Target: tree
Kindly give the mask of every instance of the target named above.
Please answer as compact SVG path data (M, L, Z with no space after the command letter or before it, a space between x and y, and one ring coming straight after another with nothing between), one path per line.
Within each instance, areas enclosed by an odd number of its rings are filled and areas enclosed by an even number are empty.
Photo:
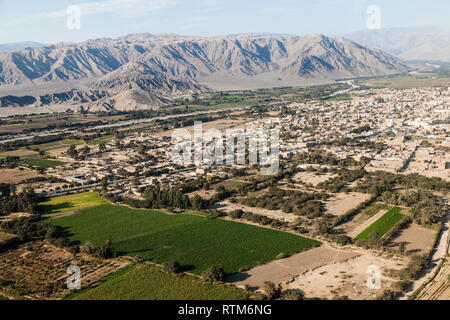
M216 265L211 267L202 273L202 278L204 281L213 282L211 283L222 281L225 277L225 273L222 267Z
M105 175L105 178L104 176L101 182L102 190L104 193L107 192L108 188L108 179Z
M267 281L265 281L262 287L263 290L266 294L267 298L271 300L279 298L281 293L281 289L280 286L276 286L273 282Z
M90 151L91 153L91 148L87 145L85 145L82 149L82 151L81 149L83 155L89 155Z
M285 300L304 300L304 294L301 290L295 289L290 289L282 292L282 299Z
M67 153L68 155L74 159L77 159L78 157L78 152L75 145L71 145L68 150Z
M90 254L94 253L95 250L91 242L87 241L84 245L80 246L80 252L83 253Z
M105 151L106 151L106 144L103 142L99 144L98 149L99 147L99 152L102 153Z
M163 264L163 271L170 273L178 273L180 270L180 266L178 262L167 262Z

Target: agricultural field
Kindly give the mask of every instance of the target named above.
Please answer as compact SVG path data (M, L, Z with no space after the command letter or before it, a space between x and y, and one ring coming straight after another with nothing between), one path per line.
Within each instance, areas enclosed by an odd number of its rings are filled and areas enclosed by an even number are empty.
M40 176L36 173L30 170L22 169L24 168L18 169L20 168L11 169L3 168L5 169L0 169L0 183L11 183L18 184L28 179L37 177Z
M376 214L381 210L388 208L390 208L386 205L381 203L375 203L373 204L365 210L363 211L363 215L364 214L369 217L373 217Z
M64 162L46 159L29 159L27 160L23 160L22 159L21 164L26 165L32 167L37 167L45 169L51 168L63 165L65 164Z
M395 207L390 210L374 223L357 236L356 239L366 241L369 239L370 234L374 231L378 233L380 237L382 236L398 223L405 216L400 213L401 208Z
M83 193L58 197L55 197L39 204L39 210L41 214L45 215L49 215L80 210L97 206L108 203L99 197L97 193L91 192L86 192L88 193Z
M1 294L8 297L22 298L26 295L28 298L37 299L57 299L68 293L66 285L67 271L67 267L73 264L80 265L83 276L82 283L82 287L97 281L109 273L113 272L124 266L123 262L112 260L102 260L91 257L83 256L76 256L63 249L50 245L43 241L37 241L32 243L22 244L13 249L0 254L0 281L2 285L0 288Z
M213 284L201 281L191 276L183 275L168 274L153 266L139 265L138 266L129 268L123 273L119 272L117 276L112 275L102 284L96 287L87 290L73 297L74 300L244 300L248 298L248 294L243 291L234 288L219 284Z
M111 240L113 251L121 255L133 256L138 255L142 258L151 260L157 263L163 263L169 261L176 261L187 270L197 275L212 265L221 265L227 273L233 273L274 260L281 253L291 255L321 244L316 241L288 233L220 219L208 219L202 216L187 214L168 215L159 211L131 209L127 207L111 205L104 205L93 208L85 209L78 214L50 220L55 225L64 228L72 240L82 244L89 240L96 247L103 245L107 240Z

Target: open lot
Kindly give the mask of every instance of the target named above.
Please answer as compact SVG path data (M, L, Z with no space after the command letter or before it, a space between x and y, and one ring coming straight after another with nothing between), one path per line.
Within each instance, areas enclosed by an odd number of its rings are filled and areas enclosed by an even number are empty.
M316 186L321 183L326 181L336 176L336 175L329 173L319 175L314 172L313 172L303 171L305 172L300 172L296 174L295 173L294 180L301 181L307 184L312 184L310 185Z
M372 195L354 192L349 193L340 193L335 195L329 199L325 204L326 210L331 214L339 216L343 215L350 210L356 207L361 203L369 199Z
M108 203L99 197L97 193L91 192L86 192L88 193L83 193L58 197L55 197L47 201L39 203L39 210L41 214L55 214L74 211L80 210L93 207Z
M169 261L176 261L193 273L200 273L212 265L217 264L222 265L227 273L232 273L274 260L281 252L290 255L317 246L319 242L288 233L219 219L210 219L200 216L186 214L170 215L158 211L130 209L126 207L110 205L103 205L98 207L82 210L81 213L51 220L53 224L65 228L72 240L82 243L89 241L95 246L103 245L106 240L111 240L113 250L120 254L132 256L138 255L145 259L150 259L158 263L163 263Z
M247 284L253 287L261 287L265 281L270 281L278 284L287 285L292 282L307 271L328 264L343 261L356 257L357 255L350 251L339 250L326 246L320 247L296 254L288 258L277 260L261 266L256 267L248 271L239 273L228 277L227 281L243 288Z
M398 270L404 267L407 262L407 258L396 258L381 256L365 251L360 250L355 257L341 261L337 261L320 266L317 268L312 268L302 274L292 282L282 287L289 289L299 289L305 292L306 296L310 298L330 299L341 298L345 297L352 300L370 300L375 298L373 297L384 289L389 288L394 279L390 277L387 271L391 269ZM367 283L368 275L367 271L369 267L375 265L381 269L382 277L381 286L380 290L372 290L368 288Z
M23 170L17 168L13 169L0 169L0 183L4 183L17 184L25 180L39 176L38 174L30 170L22 169Z
M430 251L433 245L436 233L432 230L415 224L411 224L408 228L401 230L399 236L395 238L392 242L393 245L396 246L401 243L405 243L406 251L412 254L424 254Z
M142 265L135 266L124 273L96 287L81 293L73 298L76 300L245 300L248 296L246 293L237 289L218 284L207 283L193 277L180 275L168 274L155 267Z

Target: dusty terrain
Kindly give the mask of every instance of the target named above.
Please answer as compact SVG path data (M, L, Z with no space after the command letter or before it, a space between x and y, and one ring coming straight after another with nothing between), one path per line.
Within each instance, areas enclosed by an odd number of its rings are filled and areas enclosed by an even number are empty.
M339 216L343 215L343 214L359 205L361 203L369 199L371 195L367 194L360 193L354 192L349 193L341 193L334 196L328 200L325 205L327 211L332 214Z
M33 178L39 176L37 173L30 170L22 170L15 168L17 169L0 169L0 183L9 183L16 184L21 182L30 178Z
M392 269L398 270L406 265L406 258L388 258L374 255L372 252L362 251L358 251L358 256L342 261L338 261L314 268L312 268L305 272L293 282L285 286L285 288L298 289L304 291L307 297L315 297L323 299L332 299L346 297L357 300L366 299L373 299L375 295L384 289L389 287L394 280L387 275L387 270ZM370 289L367 285L367 281L370 275L367 273L369 266L376 266L380 268L381 272L381 288L378 290Z
M307 184L310 184L315 187L316 186L321 183L326 181L336 176L336 175L329 173L318 175L314 172L310 172L304 171L306 172L301 172L297 173L294 177L294 180L301 181Z
M227 281L243 287L247 284L253 287L261 287L266 280L285 285L300 277L309 270L312 270L321 266L338 262L342 262L356 257L358 255L350 251L340 250L325 246L322 247L316 248L297 254L285 259L277 260L261 266L256 267L248 271L233 275L227 279Z
M401 230L400 235L393 240L393 245L397 246L397 245L401 243L405 243L406 251L412 254L424 254L430 251L432 248L435 236L435 232L431 229L425 228L415 224L411 224L408 228Z
M104 276L125 266L127 262L116 260L101 260L82 255L74 256L67 251L45 243L41 241L21 245L16 248L0 254L0 278L4 283L3 287L0 289L2 294L10 298L15 298L26 294L28 298L35 299L55 299L60 298L68 293L66 285L66 280L68 276L67 269L70 265L79 265L81 269L81 286L85 287L95 281L97 281Z
M246 212L250 212L254 214L265 216L272 219L277 219L281 221L294 222L298 218L295 214L285 213L280 210L270 210L262 208L253 207L245 206L239 203L231 203L227 200L224 201L220 202L219 201L215 207L228 213L229 212L240 209Z
M427 285L417 298L419 300L450 300L450 265L448 259L442 267L438 274L435 278L431 283Z

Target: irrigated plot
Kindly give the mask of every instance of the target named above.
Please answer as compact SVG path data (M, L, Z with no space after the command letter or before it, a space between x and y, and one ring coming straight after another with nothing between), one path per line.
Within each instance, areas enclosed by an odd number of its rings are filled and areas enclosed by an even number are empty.
M139 265L115 277L96 287L81 293L75 296L73 300L245 300L249 296L243 291L223 285L207 283L193 277L182 275L176 275L163 272L159 269L151 266Z
M39 210L41 214L55 214L67 212L80 210L93 207L108 203L99 197L97 193L92 192L88 192L84 193L77 194L58 197L55 197L47 201L43 202L39 204Z
M366 229L356 237L356 239L366 241L369 239L370 234L374 231L376 231L380 237L382 236L398 223L405 215L400 214L401 208L397 207L394 207Z
M210 219L200 216L186 214L170 215L157 211L131 209L123 206L103 205L98 207L82 210L81 213L51 220L52 223L66 229L73 241L77 241L82 244L89 240L94 246L101 246L108 240L112 240L112 247L115 252L130 256L138 255L145 259L150 259L158 263L163 263L169 261L176 261L194 273L200 273L212 265L222 265L226 272L230 273L249 268L274 260L281 252L290 255L319 245L319 242L288 233L220 219Z

